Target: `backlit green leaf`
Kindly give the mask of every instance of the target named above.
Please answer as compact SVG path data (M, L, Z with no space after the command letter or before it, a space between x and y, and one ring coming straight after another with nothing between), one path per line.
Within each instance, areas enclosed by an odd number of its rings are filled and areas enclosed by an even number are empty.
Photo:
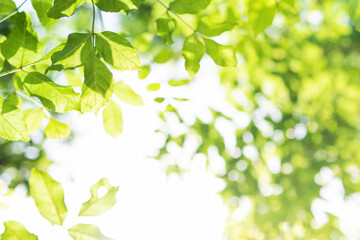
M147 86L147 90L150 91L156 91L160 89L160 84L158 83L153 83L155 84L150 84Z
M4 61L5 63L5 58L1 53L1 43L3 43L6 39L6 37L2 35L0 35L0 72L3 67Z
M164 39L166 44L173 44L172 35L176 28L177 23L176 20L170 17L163 17L165 18L160 18L156 20L157 26L157 34Z
M69 68L76 67L82 64L88 59L91 54L92 49L91 44L91 34L85 33L71 33L68 37L65 47L61 51L54 53L51 58L53 65L61 65L62 68Z
M210 39L205 39L206 49L207 54L212 58L217 65L227 67L236 67L237 63L237 59L236 58L234 49L232 47L228 46L221 45Z
M168 81L168 84L175 87L177 86L181 86L189 83L191 81L188 79L185 79L181 80L172 80Z
M190 77L192 77L197 73L200 68L200 62L205 52L205 48L203 43L193 34L185 39L185 40L182 51L182 56L184 57L185 61L185 67Z
M23 225L17 222L13 221L7 221L9 222L4 222L5 231L1 234L1 239L4 240L37 240L38 238L37 236L31 233L29 233Z
M81 78L82 76L82 71L75 72L71 71L66 71L66 76L67 80L72 86L77 87L81 86L82 84Z
M121 70L133 70L141 68L141 63L138 55L136 51L129 42L118 34L111 32L107 31L96 35L96 46L106 62L116 69Z
M26 125L24 120L23 113L14 105L10 101L6 101L0 97L0 136L9 140L19 141L20 140L25 141L29 141L30 139Z
M269 26L271 25L273 20L275 16L276 8L276 1L274 0L252 0L254 1L249 1L248 12L248 19L250 27L253 32L254 36L256 37Z
M48 17L47 13L48 11L52 6L53 1L51 0L31 0L33 6L36 11L38 17L42 25L46 26L51 23L55 21L54 20Z
M197 30L199 32L206 36L210 37L214 37L219 35L226 31L229 31L233 29L236 24L232 22L227 21L221 22L214 22L212 18L207 17L203 17L199 23Z
M110 101L105 107L103 111L103 122L104 128L111 136L115 138L119 137L123 129L123 124L122 113L120 108L116 103L111 100Z
M62 225L68 213L67 208L64 202L64 192L61 185L57 182L52 179L46 172L34 169L31 172L29 179L30 192L41 215L55 225Z
M211 0L196 0L198 1L190 0L177 0L175 1L170 3L170 4L169 8L175 12L181 14L189 13L193 14L198 12L204 9L210 4Z
M143 102L142 97L135 93L129 86L122 82L118 82L115 84L114 91L115 95L121 100L129 104L136 105L143 105Z
M31 109L24 111L24 117L29 133L31 133L39 129L43 120L45 117L45 115L42 109L40 108L36 108L38 109Z
M87 0L54 0L54 4L52 8L48 10L48 16L51 18L53 18L57 19L63 17L67 17L73 15L77 7L83 4Z
M145 79L149 74L151 70L149 65L147 65L143 66L140 70L139 68L138 77L140 79Z
M75 240L110 240L112 239L108 238L101 233L99 227L95 225L85 224L78 224L68 229L68 231L69 235Z
M96 216L101 215L113 207L116 203L116 193L118 192L119 188L120 187L116 187L112 186L106 178L102 178L104 179L99 180L96 184L92 186L90 190L91 192L91 197L87 202L83 203L83 204L80 211L79 216ZM98 195L98 190L102 188L100 187L105 187L107 191L107 192L103 197L99 198Z
M95 0L95 3L98 8L104 11L111 12L118 12L122 10L133 10L137 9L140 5L140 4L144 2L144 0Z
M70 86L61 86L55 83L49 78L41 73L35 72L30 72L25 78L23 83L26 89L31 96L35 96L39 98L43 105L52 110L57 112L62 113L69 111L76 110L80 111L80 95L74 92L73 88Z
M93 54L85 63L84 69L84 73L85 79L82 85L81 104L81 108L82 112L86 112L93 111L96 113L107 103L113 94L114 82L112 74L108 69L105 64L101 61Z
M49 121L49 122L45 129L45 134L48 138L55 139L62 139L67 138L70 134L70 129L66 124L59 122L52 118Z
M16 11L16 7L15 3L11 0L0 0L0 15L6 15L10 14L15 11Z
M8 37L1 45L1 50L2 54L7 60L10 64L16 67L20 67L34 62L40 58L43 51L44 47L38 40L37 34L32 30L31 25L31 21L30 16L23 12L17 14L13 17L11 19L14 24L14 28L12 28L11 32Z

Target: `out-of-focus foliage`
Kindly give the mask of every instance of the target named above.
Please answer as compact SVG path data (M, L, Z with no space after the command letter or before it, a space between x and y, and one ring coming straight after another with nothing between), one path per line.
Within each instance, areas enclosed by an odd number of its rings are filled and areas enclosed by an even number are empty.
M209 107L211 119L206 121L198 117L193 121L187 121L180 111L181 103L187 98L155 96L154 101L164 106L160 116L166 122L159 132L167 138L157 157L165 161L172 156L171 147L175 144L181 147L193 145L193 162L204 156L210 167L214 161L221 162L216 174L226 183L222 195L230 210L227 232L228 239L338 239L342 237L337 218L328 214L325 222L319 224L314 216L314 201L320 199L329 200L325 190L334 181L338 183L339 196L343 198L359 191L360 171L359 97L360 93L359 64L359 40L360 5L357 0L206 0L192 1L188 0L162 1L158 0L106 1L71 1L55 0L52 7L33 1L39 20L48 34L41 37L33 30L32 17L23 12L19 13L10 0L0 0L5 7L0 9L0 14L9 16L1 20L0 30L7 24L0 42L0 65L3 69L0 78L15 83L4 88L2 109L9 109L0 113L0 121L5 122L10 115L16 125L31 131L39 128L44 118L49 122L44 132L50 139L69 136L69 128L53 119L56 114L74 110L82 113L103 111L104 128L114 137L119 136L123 127L122 114L118 105L111 100L113 93L122 101L136 105L143 104L142 97L113 76L114 71L139 69L139 79L146 79L159 64L171 68L171 64L184 59L184 68L191 79L180 80L176 73L166 82L173 87L191 86L202 66L202 58L211 59L219 68L220 85L218 91L224 91L231 111ZM95 31L95 22L102 14L96 14L96 7L101 11L119 12L121 24L119 32ZM38 116L28 117L10 94L20 95L44 112ZM6 126L7 131L0 131L0 136L14 140L29 140L29 132L25 131L17 135L10 126ZM180 133L173 133L166 124L167 120L174 117L186 130ZM56 33L65 22L74 29L63 42ZM147 91L163 90L163 82L144 82ZM183 172L187 170L181 163L172 161L167 171ZM69 84L57 82L56 75L66 73ZM73 237L83 237L75 235L85 226L81 225L70 230ZM47 54L43 54L44 45L48 51L55 42L60 44ZM223 131L224 124L234 129L229 136ZM95 235L99 235L97 227L88 227ZM233 146L227 141L232 135L235 140ZM63 19L73 15L68 21Z

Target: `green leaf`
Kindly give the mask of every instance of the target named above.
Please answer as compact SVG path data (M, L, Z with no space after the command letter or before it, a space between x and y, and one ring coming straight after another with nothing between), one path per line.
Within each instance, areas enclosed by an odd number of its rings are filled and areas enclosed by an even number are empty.
M30 140L29 134L24 120L23 113L14 105L13 105L11 101L7 101L0 97L0 136L9 140L20 141L18 140L26 141Z
M115 95L121 100L129 104L136 105L143 105L143 102L142 97L135 93L129 86L122 82L118 82L115 84L114 91Z
M206 49L207 54L212 58L217 65L227 67L236 67L237 63L237 59L236 58L234 49L232 47L228 46L221 45L210 39L205 39Z
M66 71L66 76L67 80L72 86L77 87L81 86L82 85L81 76L82 78L81 74L82 75L81 71L76 72L70 71Z
M17 10L15 3L11 0L0 0L0 15L7 15L12 13Z
M231 22L227 21L221 22L220 23L213 20L213 18L207 17L203 17L200 21L198 26L197 31L206 36L210 37L214 37L219 35L226 31L229 31L233 29L236 24L236 23Z
M93 111L96 113L109 101L113 93L114 83L112 74L103 62L98 59L95 55L92 55L85 64L84 69L84 73L85 79L82 85L81 104L81 108L82 112L86 112Z
M66 206L64 202L64 192L62 188L61 184L53 180L46 172L34 169L31 172L29 179L30 192L41 215L55 225L62 225L67 215L68 211Z
M49 78L41 73L35 72L30 72L25 78L23 83L26 89L30 94L32 96L38 97L45 107L57 112L62 113L69 111L75 110L80 111L80 95L74 92L73 88L70 86L61 86L55 83Z
M66 124L59 122L52 118L49 121L49 122L45 129L45 134L48 138L55 139L62 139L67 138L70 134L70 129Z
M355 0L348 0L348 10L350 18L355 27L357 31L360 31L360 5L359 1Z
M1 235L1 239L4 240L37 240L38 238L37 236L31 233L29 233L23 225L15 221L7 221L9 222L4 222L5 230Z
M203 43L193 34L186 38L183 46L182 53L183 58L184 56L185 62L185 67L190 77L192 77L197 73L200 68L200 62L205 52L205 48Z
M99 180L96 184L92 186L90 190L91 192L91 197L87 202L83 203L83 204L80 211L79 216L97 216L101 215L113 207L116 203L116 193L118 192L119 188L120 187L116 187L112 186L106 178L102 178L104 179ZM107 190L107 192L103 197L99 198L98 195L98 191L101 187L105 187Z
M165 98L155 98L154 101L155 101L159 103L160 103L164 102Z
M1 54L1 43L3 43L6 39L6 37L2 35L0 35L0 72L2 69L5 61L5 57Z
M139 5L145 1L143 0L95 0L95 3L97 7L103 11L112 12L118 12L122 10L133 10L138 9Z
M184 79L182 80L172 80L168 81L168 84L175 87L184 85L189 83L191 81L188 79Z
M40 58L42 53L44 49L44 45L38 41L37 33L33 31L31 27L31 20L29 16L23 12L17 14L13 17L11 19L14 24L14 27L11 31L8 38L1 44L1 50L2 54L10 64L16 67L26 66L27 65L34 62Z
M140 79L145 79L149 74L151 70L149 65L147 65L143 66L140 70L139 68L138 77Z
M42 109L40 108L36 108L38 109L31 109L24 111L24 117L29 133L31 133L39 129L43 120L45 117L45 115Z
M160 89L160 84L158 83L153 83L155 84L150 84L147 86L147 90L150 91L156 91Z
M156 20L157 26L157 34L164 39L166 44L170 44L170 45L174 43L172 39L172 35L176 28L177 23L176 20L170 17L165 17L167 18L160 18Z
M137 52L127 40L118 34L111 32L107 31L96 35L96 46L106 62L116 69L121 70L135 70L141 68L141 63Z
M252 0L254 1L249 1L248 12L248 21L251 29L255 37L256 37L269 26L271 25L275 16L276 8L276 1L274 0Z
M22 109L22 104L23 104L22 100L17 94L13 93L9 95L8 95L5 100L5 104L9 104L8 103L13 105L20 110Z
M60 51L53 54L51 58L53 65L61 65L62 68L70 68L77 67L82 64L88 59L92 52L91 39L91 34L85 33L73 33L68 36L68 38L64 48Z
M68 232L73 239L78 240L110 240L112 239L108 238L101 233L99 227L95 225L85 224L78 224L68 229Z
M175 12L181 14L190 13L192 14L197 13L204 9L210 4L211 0L195 0L197 1L191 0L177 0L175 1L170 3L169 8Z
M43 26L46 26L54 22L54 20L49 18L47 14L48 10L52 7L52 0L31 0L33 7L35 10L40 21Z
M104 128L111 136L115 138L119 137L123 129L123 124L122 113L120 108L116 103L111 100L110 101L105 107L103 111L103 122Z
M154 61L157 63L165 63L171 59L174 55L174 51L173 53L172 49L168 48L164 48L156 54L154 58Z
M62 17L67 17L73 15L77 7L83 4L87 0L54 0L54 5L48 12L48 17L58 19Z

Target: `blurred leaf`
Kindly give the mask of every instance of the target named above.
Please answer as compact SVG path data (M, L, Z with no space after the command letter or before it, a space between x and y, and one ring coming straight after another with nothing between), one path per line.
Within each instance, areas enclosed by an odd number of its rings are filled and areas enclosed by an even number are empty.
M77 7L83 4L87 0L54 0L54 4L52 8L49 9L48 13L48 17L58 19L62 17L68 17L74 14L75 11Z
M188 79L184 79L182 80L172 80L168 81L168 84L175 87L185 85L189 83L191 81Z
M148 65L143 66L140 70L139 68L138 77L140 79L144 79L149 75L150 71L150 66Z
M199 0L195 1L191 0L175 0L175 1L170 3L169 8L175 12L181 14L190 13L192 14L197 13L202 10L204 9L210 4L211 0Z
M57 139L62 139L67 138L70 134L70 129L66 124L59 122L52 118L50 118L49 122L45 129L45 134L48 138Z
M122 113L120 108L116 103L111 100L110 101L105 107L103 111L103 122L104 128L111 136L115 138L119 137L123 129L123 124Z
M85 224L78 224L68 229L68 231L71 237L75 240L110 240L112 239L108 238L101 233L99 227L95 225Z
M10 14L15 11L17 10L15 3L11 0L0 0L0 15L6 15Z
M4 240L37 240L38 238L37 236L31 233L29 233L23 225L17 222L13 221L6 221L8 222L4 222L5 231L1 234L1 239Z
M153 83L155 84L151 84L147 86L147 90L150 91L156 91L160 89L160 84L158 83Z
M37 207L41 215L55 225L62 225L67 215L68 211L66 206L64 202L64 192L61 185L57 182L52 179L46 172L34 169L31 172L29 179L30 191L31 195L34 200Z
M208 17L202 17L200 21L198 26L197 31L206 36L210 37L214 37L219 35L226 31L229 31L233 29L236 24L232 22L227 21L221 22L222 23L212 21L212 19Z
M54 20L49 18L47 15L48 10L52 7L52 0L31 0L33 6L36 11L38 17L42 25L46 26L49 24L54 22Z
M97 7L103 11L112 12L118 12L122 10L133 10L137 9L140 5L140 4L144 2L144 0L95 0L95 3Z
M154 60L157 63L165 63L167 62L173 57L174 53L171 49L165 48L164 48L155 55Z
M170 45L174 43L172 39L172 35L176 28L177 23L176 20L170 17L164 17L156 20L157 28L157 34L164 39L166 44L170 44Z
M31 133L39 129L43 120L45 117L45 115L42 109L40 108L36 108L38 109L31 109L24 111L24 117L29 133Z
M206 47L206 51L208 55L212 58L217 65L225 67L236 67L237 65L237 60L236 58L234 49L232 47L228 46L221 45L210 39L205 39Z
M99 180L96 184L91 187L91 197L88 201L83 204L80 211L79 216L97 216L101 215L113 207L116 203L116 193L118 192L119 188L120 187L113 187L106 178L102 178L104 179ZM107 190L107 192L103 197L99 198L98 195L98 190L102 188L100 187L105 187Z
M115 95L121 100L129 104L134 105L143 105L143 102L142 97L135 93L129 86L122 82L118 82L115 84L114 91Z
M182 54L185 60L185 67L190 77L192 77L199 71L200 67L200 62L205 52L205 48L203 43L199 40L195 34L193 34L185 39L184 46L183 44Z
M276 1L274 0L256 0L252 1L249 1L248 12L248 18L250 27L253 32L254 36L256 37L269 26L271 25L275 16L276 8Z

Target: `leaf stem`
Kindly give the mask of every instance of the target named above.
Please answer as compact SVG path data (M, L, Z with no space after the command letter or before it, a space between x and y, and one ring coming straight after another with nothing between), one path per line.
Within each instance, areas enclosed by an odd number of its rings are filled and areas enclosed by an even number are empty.
M35 105L41 108L45 114L47 118L51 118L52 116L50 112L40 103L37 101L33 99L27 95L20 91L15 91L14 93L19 96L29 101L30 102L31 102Z
M0 73L0 78L7 75L23 70L26 68L30 67L39 63L35 62L33 63L32 63L25 65L26 66L16 68L3 73Z
M28 0L24 0L19 6L20 7L18 7L11 13L2 19L1 18L0 22L1 24L4 20L5 21L17 13L18 13L18 11L27 1Z

